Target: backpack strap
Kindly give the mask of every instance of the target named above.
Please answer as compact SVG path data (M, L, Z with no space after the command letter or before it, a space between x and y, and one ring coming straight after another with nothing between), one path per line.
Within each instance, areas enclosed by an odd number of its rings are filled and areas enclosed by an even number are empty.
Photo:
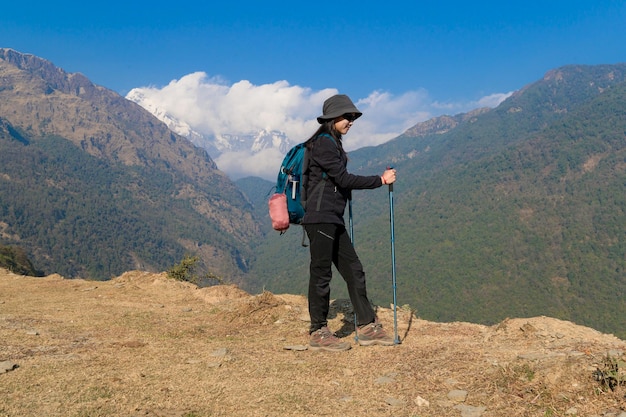
M302 177L301 200L302 205L305 210L309 195L313 195L319 190L323 188L324 182L320 181L310 192L307 191L308 181L308 173L310 162L310 156L308 148L305 152L302 170ZM319 212L321 201L321 197L322 193L320 193L317 204L317 209ZM329 177L324 171L321 176L325 180ZM334 141L331 135L325 134L319 136L328 136Z
M315 193L319 191L316 204L316 211L320 211L322 201L323 193L323 189L327 180L329 179L327 172L322 172L322 181L318 182L314 188L309 195L315 195ZM323 136L327 137L334 143L339 151L339 148L336 141L329 133L323 133L318 136L318 138ZM305 153L305 163L304 167L308 169L308 165L309 163L307 155ZM306 171L307 170L303 170L303 176Z

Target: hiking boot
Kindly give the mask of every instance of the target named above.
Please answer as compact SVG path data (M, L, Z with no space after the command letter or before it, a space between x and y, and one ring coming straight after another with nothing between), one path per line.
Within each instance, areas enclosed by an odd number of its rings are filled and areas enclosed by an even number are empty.
M377 320L372 323L358 327L357 339L360 346L365 346L378 345L387 346L391 346L395 344L393 338L385 332L386 331L382 328L382 324Z
M310 350L342 351L351 349L350 343L342 341L333 333L325 326L311 334L310 338L309 345Z

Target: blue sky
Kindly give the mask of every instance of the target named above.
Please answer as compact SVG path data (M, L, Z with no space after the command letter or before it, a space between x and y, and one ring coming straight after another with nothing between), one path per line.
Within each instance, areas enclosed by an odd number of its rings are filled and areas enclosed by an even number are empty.
M348 94L373 116L364 125L377 139L359 141L361 145L376 144L402 132L408 125L442 113L455 114L485 104L495 104L507 94L541 78L546 71L567 64L611 64L626 61L626 1L529 1L521 2L489 1L395 1L323 2L244 1L234 2L179 1L171 3L111 0L106 2L12 2L3 5L0 15L0 46L40 56L69 72L82 72L95 83L125 95L134 88L143 87L159 92L172 83L203 90L225 89L224 95L232 96L235 85L241 95L253 90L262 102L262 90L284 101L294 99L294 108L281 117L287 124L298 118L313 119L320 112L322 96L337 92ZM391 112L402 113L405 124L394 123ZM180 81L194 73L194 87ZM313 125L303 122L301 130L292 129L297 136ZM182 107L170 97L162 106ZM275 128L280 118L273 124L265 120L264 127ZM355 123L355 135L364 138L365 131L359 132ZM217 127L204 127L205 131L217 132ZM260 112L250 108L249 118ZM230 113L242 107L230 107Z
M516 89L539 78L549 69L567 64L617 63L626 60L626 3L622 1L526 1L522 2L436 1L283 2L275 1L234 2L180 1L170 3L110 0L105 2L11 2L3 4L0 16L0 45L43 57L70 72L82 72L96 83L124 94L134 87L165 84L188 73L200 71L234 82L245 79L254 84L271 83L280 80L315 89L334 88L362 98L375 89L395 93L423 88L438 100L475 100L484 95Z

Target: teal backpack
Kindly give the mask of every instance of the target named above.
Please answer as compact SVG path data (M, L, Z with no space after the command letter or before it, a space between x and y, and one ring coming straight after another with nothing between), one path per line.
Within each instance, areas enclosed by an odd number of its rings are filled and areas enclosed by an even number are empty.
M307 172L309 161L308 155L305 143L303 142L295 146L289 150L283 160L278 173L275 189L275 193L270 197L269 204L269 210L273 228L282 234L288 229L290 224L301 224L303 218L305 213L306 201L305 185L307 177ZM315 190L311 190L310 194L313 195L325 184L321 182L316 185ZM324 134L330 138L335 141L330 135ZM326 173L323 178L327 178Z

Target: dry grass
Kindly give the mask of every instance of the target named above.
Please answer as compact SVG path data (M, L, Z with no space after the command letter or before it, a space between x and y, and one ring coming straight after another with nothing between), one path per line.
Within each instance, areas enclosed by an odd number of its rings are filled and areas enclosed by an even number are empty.
M403 343L393 347L354 347L349 352L331 353L284 349L307 344L306 298L292 295L248 294L230 285L202 288L166 279L165 274L130 272L108 282L66 280L58 276L35 278L17 276L0 269L0 361L12 361L18 368L0 375L0 416L419 416L609 416L625 408L626 387L619 386L613 391L601 386L591 375L607 354L623 358L626 342L571 323L544 317L507 320L494 327L465 323L437 323L420 320L407 309L398 309L398 329ZM349 340L353 338L349 303L339 300L334 303L331 327ZM393 311L379 308L379 315L388 330L393 330ZM464 400L448 397L455 389L468 392Z

